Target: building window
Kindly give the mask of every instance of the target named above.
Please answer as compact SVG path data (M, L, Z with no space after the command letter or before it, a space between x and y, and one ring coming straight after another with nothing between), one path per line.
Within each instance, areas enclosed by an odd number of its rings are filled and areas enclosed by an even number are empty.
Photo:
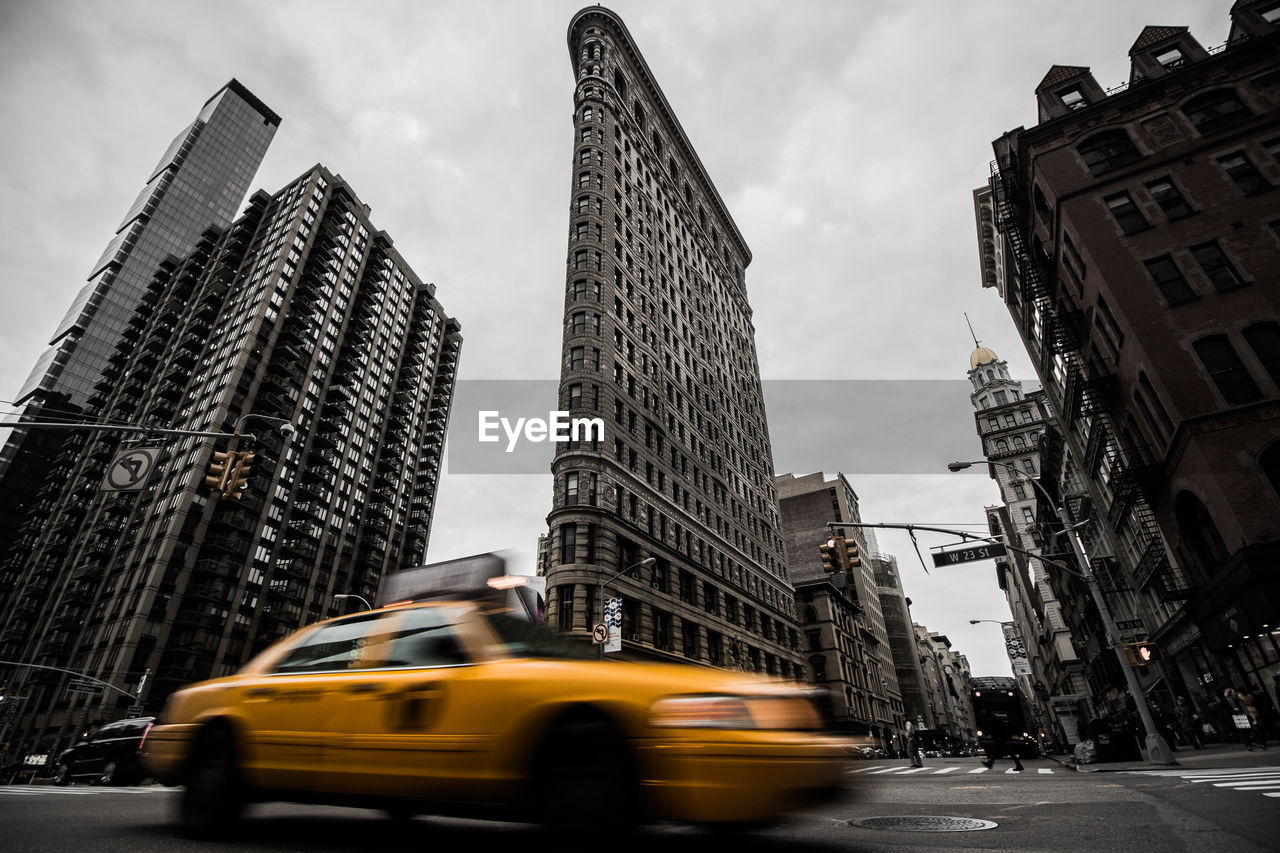
M1151 227L1128 192L1121 192L1103 199L1109 210L1126 235L1136 233Z
M561 556L561 564L571 564L576 562L576 524L567 524L562 527L561 534L561 543L562 547Z
M1185 279L1185 278L1170 254L1143 262L1150 276L1170 306L1181 304L1198 298Z
M1173 46L1157 52L1153 55L1156 61L1166 69L1173 69L1181 66L1185 64L1186 60L1185 56L1179 47Z
M810 657L810 665L812 672L812 679L813 683L821 683L827 681L826 662L825 656L819 656Z
M1070 110L1076 110L1087 106L1088 104L1081 89L1077 86L1075 86L1059 91L1057 94L1064 105Z
M1219 164L1236 185L1243 195L1252 195L1269 189L1270 185L1254 164L1242 153L1236 153L1218 159Z
M558 629L563 632L570 632L573 628L573 610L574 584L565 584L557 587L558 617Z
M1078 152L1094 176L1141 159L1141 155L1125 130L1116 129L1096 134L1079 146Z
M582 370L584 367L585 348L580 346L571 348L570 357L570 368L573 370Z
M1182 194L1169 177L1146 183L1147 188L1153 199L1161 208L1169 220L1174 220L1187 216L1193 212Z
M1259 465L1274 491L1280 496L1280 441L1271 444L1259 457Z
M1280 388L1280 322L1264 322L1247 327L1243 331L1243 336L1253 350L1255 355L1275 384Z
M1245 283L1216 242L1191 247L1191 251L1204 272L1219 292L1227 291L1243 286Z
M1183 490L1178 495L1175 502L1175 512L1179 533L1183 541L1192 552L1206 574L1211 574L1229 559L1231 555L1208 509L1200 499L1189 491Z
M579 474L576 472L571 472L566 475L566 505L576 505L579 501Z
M1227 403L1240 403L1255 399L1260 395L1259 389L1225 335L1214 335L1196 341L1193 345L1202 363Z
M1233 90L1226 89L1206 93L1190 100L1183 106L1183 111L1194 127L1203 135L1214 133L1251 118L1252 114L1240 100Z

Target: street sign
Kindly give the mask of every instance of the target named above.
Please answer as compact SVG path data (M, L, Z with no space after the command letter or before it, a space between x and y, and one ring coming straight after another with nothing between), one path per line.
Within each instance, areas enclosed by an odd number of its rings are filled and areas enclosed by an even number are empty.
M67 682L66 689L71 692L96 694L103 690L103 685L95 682L83 679L72 679Z
M106 472L102 485L102 490L113 491L139 491L144 487L155 465L160 448L135 447L116 455Z
M593 642L598 645L605 643L608 637L608 626L604 623L597 623L593 629Z
M1144 622L1140 619L1132 619L1130 620L1119 620L1116 624L1118 629L1123 630L1144 630Z
M955 549L936 552L931 555L936 567L944 567L969 562L985 560L1007 555L1007 551L1003 543L985 543L978 545L971 545Z
M607 598L605 602L605 616L604 621L607 628L607 638L604 644L603 652L616 652L621 650L622 602L621 598Z
M134 704L127 709L126 718L130 719L142 716L143 710L143 706Z

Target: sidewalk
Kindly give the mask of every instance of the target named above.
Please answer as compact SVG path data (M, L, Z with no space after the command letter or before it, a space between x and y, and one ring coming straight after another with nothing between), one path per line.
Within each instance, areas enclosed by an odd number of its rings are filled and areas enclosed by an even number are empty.
M1060 755L1046 756L1064 767L1082 772L1120 772L1175 769L1182 768L1193 770L1280 765L1280 746L1273 740L1266 749L1256 748L1252 751L1237 743L1214 744L1199 750L1187 747L1178 748L1172 755L1177 765L1160 765L1144 761L1104 762L1077 766L1070 755Z

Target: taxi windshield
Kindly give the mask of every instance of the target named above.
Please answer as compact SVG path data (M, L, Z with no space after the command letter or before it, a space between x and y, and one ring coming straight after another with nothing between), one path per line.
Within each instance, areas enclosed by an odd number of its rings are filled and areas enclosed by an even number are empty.
M507 612L488 612L486 617L495 634L501 639L508 654L519 658L594 659L598 656L592 646L562 637L552 632L543 625L514 616Z

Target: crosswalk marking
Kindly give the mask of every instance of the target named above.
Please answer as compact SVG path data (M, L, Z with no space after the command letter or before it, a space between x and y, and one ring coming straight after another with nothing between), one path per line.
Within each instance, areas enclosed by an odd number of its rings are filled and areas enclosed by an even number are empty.
M1207 784L1212 787L1236 791L1255 792L1267 797L1280 797L1280 779L1280 766L1267 766L1263 767L1244 767L1191 770L1130 771L1129 775L1155 775L1182 779L1193 784Z
M962 771L970 775L980 774L991 772L988 768L981 766L966 770L964 766L952 765L945 766L929 766L921 767L901 766L879 767L874 766L850 768L845 772L849 774L890 775L902 776L909 775L943 775ZM993 771L1007 775L1030 775L1030 768L1020 771L1011 767L1001 771ZM1036 768L1036 775L1055 775L1055 770L1050 768Z
M118 794L137 795L162 793L173 789L160 786L132 787L56 787L44 785L0 785L0 797L64 796L93 796L105 794Z

